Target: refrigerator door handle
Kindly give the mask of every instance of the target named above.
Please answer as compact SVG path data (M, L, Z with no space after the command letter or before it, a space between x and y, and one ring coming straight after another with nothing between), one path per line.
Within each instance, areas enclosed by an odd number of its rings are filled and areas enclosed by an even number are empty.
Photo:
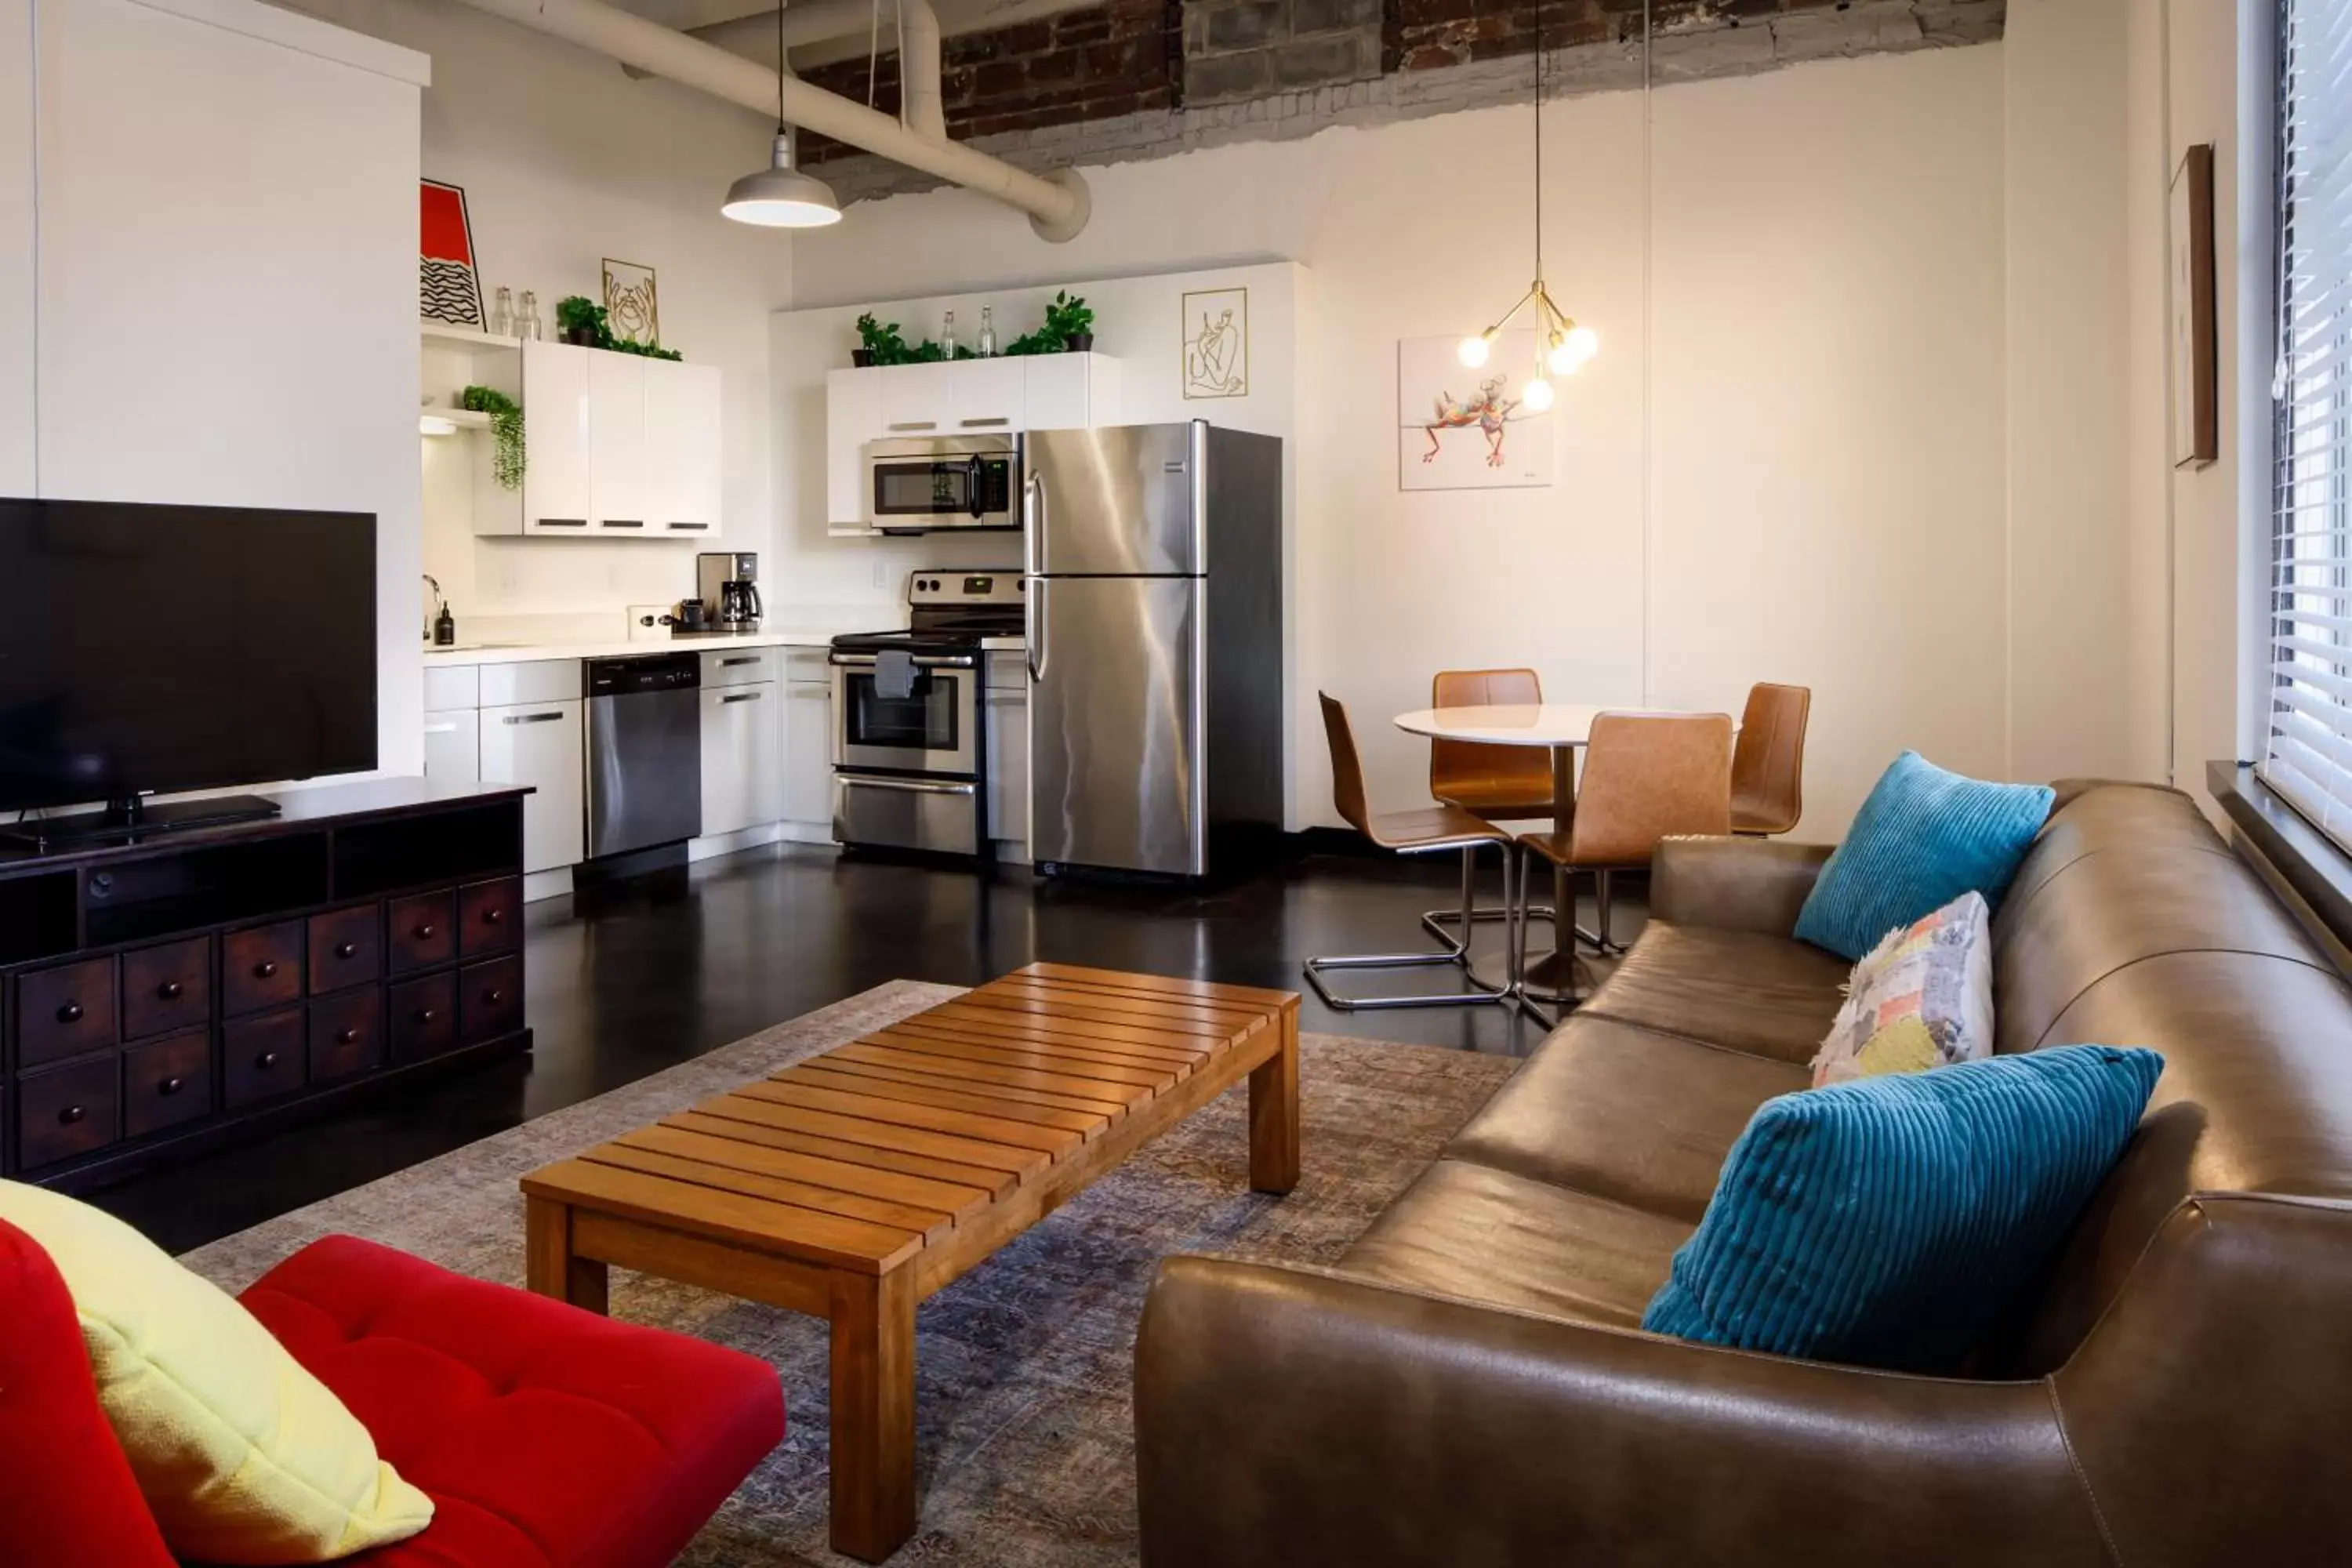
M1024 574L1033 579L1045 574L1044 550L1046 516L1046 500L1042 476L1033 473L1024 477Z
M1033 684L1041 679L1045 672L1048 650L1047 580L1041 577L1031 578L1028 584L1027 618L1024 639L1028 674Z

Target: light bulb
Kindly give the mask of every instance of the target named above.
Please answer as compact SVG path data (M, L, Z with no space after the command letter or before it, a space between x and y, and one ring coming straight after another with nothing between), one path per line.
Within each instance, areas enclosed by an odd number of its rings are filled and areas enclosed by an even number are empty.
M1597 333L1588 327L1576 327L1568 333L1564 345L1574 356L1576 363L1580 363L1596 356L1600 347Z
M1557 374L1564 375L1572 374L1580 363L1568 342L1563 340L1553 344L1547 357L1547 362L1550 370Z
M1457 351L1459 361L1465 367L1475 369L1484 365L1489 357L1489 340L1485 335L1475 335L1462 339Z
M1549 382L1538 376L1528 381L1523 388L1522 401L1528 409L1539 413L1549 410L1554 403L1554 390Z

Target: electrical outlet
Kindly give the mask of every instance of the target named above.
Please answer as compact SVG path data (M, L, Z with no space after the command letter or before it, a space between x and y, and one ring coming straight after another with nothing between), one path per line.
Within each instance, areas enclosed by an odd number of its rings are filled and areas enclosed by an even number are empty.
M888 564L885 560L877 558L871 563L871 586L878 590L887 588Z

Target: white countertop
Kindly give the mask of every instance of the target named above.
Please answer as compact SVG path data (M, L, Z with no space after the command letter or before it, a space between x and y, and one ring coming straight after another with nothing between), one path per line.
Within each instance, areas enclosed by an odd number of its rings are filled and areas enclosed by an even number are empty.
M424 647L426 664L484 665L722 649L739 647L828 647L835 635L886 629L870 622L854 625L835 624L766 627L751 634L706 634L672 637L532 643L460 644L451 648Z

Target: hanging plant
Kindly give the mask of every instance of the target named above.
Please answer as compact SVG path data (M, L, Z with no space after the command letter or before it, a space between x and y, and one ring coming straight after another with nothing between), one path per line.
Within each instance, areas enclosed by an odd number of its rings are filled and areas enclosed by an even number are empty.
M490 416L495 445L493 466L494 478L501 488L511 491L520 488L526 469L525 422L522 407L503 393L478 384L465 387L460 395L460 407Z

